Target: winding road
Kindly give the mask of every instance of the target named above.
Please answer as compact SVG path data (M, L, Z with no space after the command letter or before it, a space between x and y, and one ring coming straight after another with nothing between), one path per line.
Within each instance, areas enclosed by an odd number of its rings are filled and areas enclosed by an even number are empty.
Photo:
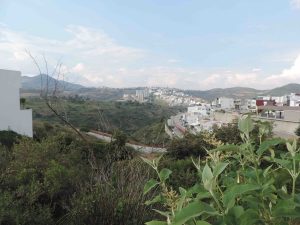
M164 148L148 146L140 144L134 144L129 142L125 144L127 145L125 146L129 146L140 152L147 153L162 153L166 152L166 148ZM111 142L111 136L110 134L94 131L90 131L92 132L88 132L87 134L96 138L102 140L106 142Z

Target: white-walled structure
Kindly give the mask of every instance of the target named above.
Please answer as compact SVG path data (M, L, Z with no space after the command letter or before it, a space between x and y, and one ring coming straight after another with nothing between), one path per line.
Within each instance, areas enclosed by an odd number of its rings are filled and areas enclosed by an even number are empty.
M289 102L289 106L295 107L299 107L300 105L300 94L292 93L288 96Z
M233 98L221 97L216 100L217 108L220 108L226 110L230 109L234 109L235 107L234 100Z
M13 71L5 70L0 69L0 130L11 130L16 132L22 135L25 135L31 137L33 136L32 119L32 110L20 110L20 99L21 77L21 73L17 71Z

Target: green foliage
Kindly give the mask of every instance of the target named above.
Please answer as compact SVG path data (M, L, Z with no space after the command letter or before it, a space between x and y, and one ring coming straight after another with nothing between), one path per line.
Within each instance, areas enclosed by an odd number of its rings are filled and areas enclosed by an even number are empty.
M193 156L198 157L198 156L203 157L207 155L207 150L210 149L217 147L218 143L212 135L205 133L201 133L196 135L190 134L186 134L183 138L177 139L173 139L170 145L167 150L170 157L177 159L184 159L184 158Z
M300 148L295 141L286 143L286 151L279 154L274 152L275 147L284 141L280 139L264 140L264 138L268 136L269 130L264 128L261 124L258 125L259 135L259 143L257 147L252 136L252 132L255 128L255 124L247 115L239 121L238 127L241 132L242 143L235 145L229 145L221 146L213 150L208 151L208 157L204 160L192 161L196 169L197 179L193 186L185 189L179 187L175 189L170 185L172 176L161 176L162 171L166 171L166 169L160 170L159 164L160 158L151 161L143 159L154 169L157 175L157 179L151 180L152 186L160 189L159 197L155 197L155 204L160 203L163 208L156 211L161 215L165 217L165 220L156 221L152 224L223 224L232 225L239 224L243 225L250 224L298 224L300 221L300 195L299 191L300 161ZM281 179L283 173L286 179ZM169 170L167 174L172 174ZM150 188L147 192L151 192ZM150 200L147 204L151 204Z
M20 135L13 131L0 131L0 144L8 148L12 148L15 143L17 143L19 138L21 138L21 136Z
M240 144L242 141L238 127L237 123L232 123L223 126L219 128L218 127L214 127L213 131L215 135L216 139L217 139L223 142L221 143L236 144Z
M129 149L123 145L126 140L121 132L115 136L116 140L110 144L99 142L92 142L89 146L66 128L50 124L36 123L35 127L36 137L32 139L21 138L8 152L6 147L0 145L0 224L23 224L27 225L36 224L68 224L72 225L91 224L142 224L146 221L152 219L153 212L144 203L148 196L143 196L143 186L146 181L153 176L149 168L139 160L133 159L127 161L128 157L116 158L112 149L116 150ZM90 165L90 160L88 148L94 151L98 167L94 170ZM41 135L36 131L42 131Z
M119 129L124 132L129 136L137 132L134 136L137 140L143 140L143 133L139 132L140 129L147 129L147 127L160 123L162 118L166 118L179 112L182 108L165 106L149 103L125 102L104 101L84 100L76 100L72 99L63 99L63 112L68 112L68 120L77 127L92 130L96 130L100 129L102 131L112 133L115 129ZM34 120L60 123L61 122L45 105L44 101L37 98L31 98L33 99L28 99L27 106L33 109L33 116ZM61 107L59 104L57 107ZM141 136L137 135L140 133ZM150 139L146 139L146 141Z
M106 155L110 158L106 160L110 160L115 161L130 159L134 158L134 157L137 153L134 149L128 146L126 146L127 140L127 135L121 131L119 130L115 130L112 137L112 141L107 145L107 151L111 152L110 153L109 155Z
M197 171L192 162L189 158L180 160L175 160L166 157L162 160L160 164L160 168L169 168L172 172L168 181L168 184L177 189L181 187L187 188L193 185L197 180L197 176L196 171Z
M143 224L148 220L153 218L150 208L143 203L148 197L143 195L143 185L151 175L151 172L147 166L139 160L133 160L131 161L116 162L109 172L110 176L108 176L106 181L100 181L90 188L85 188L78 193L76 195L72 202L73 207L70 213L69 221L70 219L73 224L109 224L132 225Z
M153 146L154 145L164 145L164 146L170 143L170 139L169 137L165 132L165 122L163 119L163 121L152 124L142 128L133 133L131 137L136 141L149 145Z

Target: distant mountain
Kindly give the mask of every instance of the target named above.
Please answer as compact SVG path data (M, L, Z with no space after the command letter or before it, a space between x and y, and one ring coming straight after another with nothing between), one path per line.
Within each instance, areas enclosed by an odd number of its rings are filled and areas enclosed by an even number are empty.
M300 93L300 84L291 83L286 85L269 90L258 90L253 88L241 87L226 88L222 89L223 88L217 88L204 91L194 90L186 90L184 91L185 93L193 96L202 98L206 100L212 100L219 97L241 98L242 99L250 98L254 98L258 96L280 96L292 93Z
M68 82L59 80L59 81L49 76L42 74L43 75L38 75L33 77L23 76L22 77L22 89L25 90L41 90L41 87L42 85L44 90L47 86L47 82L48 84L49 90L53 90L55 86L56 82L58 84L59 88L64 90L65 91L77 91L85 87L81 85Z
M201 98L209 101L215 99L219 97L223 97L238 98L243 99L254 98L258 96L280 96L292 93L300 93L300 84L292 83L286 85L269 90L259 90L252 88L243 87L221 88L216 88L208 90L203 91L199 90L184 90L183 92L192 96ZM125 94L134 94L136 89L140 88L112 88L106 87L96 88L94 87L88 88L81 85L68 82L64 81L58 81L50 76L48 81L49 85L49 89L52 91L57 81L60 89L63 90L69 94L76 95L92 99L103 100L117 100L121 98ZM41 78L43 81L43 88L45 88L47 83L47 75L39 75L34 77L22 76L22 93L34 93L38 92L41 88ZM181 91L178 89L174 88L174 90Z
M255 89L251 88L241 87L234 87L232 88L224 88L226 89L218 88L212 89L204 91L192 90L188 90L184 91L185 93L190 95L193 96L202 98L206 100L212 100L218 97L225 96L223 97L240 98L252 98L256 96L259 91Z
M58 84L58 89L68 96L72 96L77 95L86 98L100 100L117 100L121 98L125 94L131 94L135 93L135 88L114 88L102 87L98 88L92 87L85 87L81 85L68 82L64 81L59 81L51 77L48 77L48 85L50 93L54 89L56 84ZM22 85L21 92L22 96L39 96L40 91L42 86L44 91L47 86L47 75L39 75L34 77L22 76Z
M287 94L294 93L300 93L300 84L292 83L285 85L281 87L275 88L271 90L265 92L265 95L280 96Z

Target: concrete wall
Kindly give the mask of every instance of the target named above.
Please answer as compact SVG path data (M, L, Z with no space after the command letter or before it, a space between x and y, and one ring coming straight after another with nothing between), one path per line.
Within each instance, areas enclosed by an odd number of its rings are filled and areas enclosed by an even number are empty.
M214 119L218 121L220 121L224 123L230 123L234 120L239 119L241 115L240 115L236 113L228 112L222 113L224 112L214 112L213 115Z
M273 132L275 136L286 138L296 138L295 131L298 127L300 124L299 122L295 122L280 120L271 119L261 118L256 118L262 121L268 121L273 123Z
M275 136L277 136L285 138L292 138L296 137L295 133L294 133L300 124L300 122L296 122L290 121L271 119L263 118L258 118L254 115L253 119L264 121L268 121L273 123L273 132ZM233 121L231 120L238 119L241 115L228 112L223 113L221 112L214 112L214 118L219 121L221 121L224 123L229 123ZM300 111L299 111L294 115L292 116L299 116Z
M294 122L300 122L300 111L298 110L284 110L284 120Z
M32 110L20 110L20 95L19 90L21 86L21 73L16 71L0 70L0 130L11 130L23 135L31 137L33 136L32 125Z

